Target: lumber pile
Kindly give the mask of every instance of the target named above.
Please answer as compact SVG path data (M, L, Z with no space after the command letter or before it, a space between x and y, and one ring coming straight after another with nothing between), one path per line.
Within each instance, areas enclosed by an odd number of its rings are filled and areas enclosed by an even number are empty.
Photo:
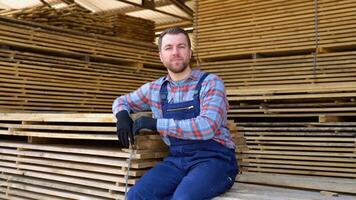
M289 117L317 117L325 115L340 116L356 116L355 91L355 82L344 82L346 83L334 84L322 84L314 85L272 88L240 89L234 89L228 90L228 98L230 102L230 107L229 116L232 117Z
M140 63L152 66L158 68L162 68L158 58L157 46L152 43L142 42L116 37L108 37L97 35L89 34L82 32L61 29L52 26L40 25L40 24L0 17L0 44L8 46L12 48L23 49L40 52L47 54L66 55L64 56L99 60L97 59L113 62L123 62Z
M113 28L114 36L117 36L134 40L143 41L153 43L155 40L155 23L152 21L136 17L121 14L113 12L108 12L106 13L97 13L92 15L97 16L104 16L106 20L113 24Z
M317 56L309 54L305 55L286 56L280 57L265 57L250 59L227 60L201 63L201 67L205 70L218 75L223 79L226 87L238 89L265 87L269 86L276 88L287 86L308 85L326 83L338 83L356 81L356 67L353 61L356 54L355 50L354 51L340 52L318 54Z
M278 0L272 1L231 1L223 3L217 0L212 1L197 1L197 16L196 25L198 32L196 40L198 44L197 52L200 59L205 60L236 56L239 55L249 55L253 53L263 53L287 51L309 51L314 48L315 44L314 21L314 1L299 0L292 3Z
M208 71L219 75L224 81L227 88L228 99L231 106L230 117L285 116L316 116L324 114L343 115L356 115L354 99L356 95L355 90L356 83L353 59L355 55L356 51L349 51L347 52L341 52L318 54L316 58L312 55L304 55L249 59L231 60L202 63L202 68Z
M238 123L238 130L244 133L248 150L244 154L242 171L255 172L269 172L291 174L316 175L323 176L333 176L349 178L356 178L354 159L356 156L355 152L356 138L356 122L335 122L321 123L317 122L313 123L294 122L268 123L253 123Z
M242 171L242 174L237 181L249 183L256 183L280 186L296 187L298 188L330 191L356 194L354 189L356 182L355 154L356 140L356 122L237 122L237 131L244 135L246 142L246 148L243 149L240 166Z
M277 200L295 200L324 200L328 199L339 200L355 200L355 195L342 194L328 191L317 191L303 190L292 188L287 188L279 186L271 186L261 185L250 183L245 183L237 182L229 191L222 195L213 199L214 200L272 200L270 199ZM281 178L279 175L274 177L266 177L266 182L271 181L272 182ZM289 180L286 180L286 184L295 180L293 176L288 176ZM333 184L332 180L330 180L329 184ZM274 178L270 180L269 178Z
M217 0L210 1L196 1L197 5L197 14L195 24L197 32L196 34L197 50L198 57L204 61L209 61L245 57L255 53L267 55L278 55L314 52L318 50L330 50L355 48L355 26L354 9L356 2L351 0L345 0L336 2L331 0L321 0L315 1L299 0L292 3L280 0L268 1L231 1L223 3Z
M3 47L0 51L0 81L1 85L0 92L0 110L9 110L55 111L78 112L110 112L112 102L116 97L132 91L145 83L156 79L166 73L159 62L156 44L131 40L115 37L108 37L65 30L53 27L0 17L0 43Z
M58 9L47 7L47 5L17 10L4 11L0 12L1 15L17 19L35 22L63 28L86 32L89 33L100 34L110 36L117 36L128 39L148 42L153 43L155 34L154 31L154 22L139 18L128 16L113 12L103 13L92 13L84 8L76 4L72 4L68 6Z
M216 0L196 1L195 31L196 53L202 69L217 74L224 80L230 107L228 117L236 122L238 132L244 139L239 156L242 173L238 180L239 182L328 191L355 194L355 155L356 134L355 124L356 114L355 93L356 83L354 66L355 48L355 20L354 13L356 1L352 0L335 1L329 0L308 1L300 0L289 2L279 0L267 1L229 1L222 3Z
M130 167L128 179L129 186L133 185L145 172L166 155L167 149L157 133L144 133L138 136L133 150L120 148L117 142L115 119L112 114L66 114L44 113L0 113L1 135L6 138L0 141L0 172L1 192L8 197L19 197L67 199L122 199L125 191L126 175Z
M67 113L0 113L0 197L12 198L57 199L123 199L125 190L126 176L129 167L128 183L130 187L149 169L162 159L167 153L167 147L157 133L143 132L136 137L134 150L120 148L117 142L115 119L112 114L94 113L71 114ZM232 131L233 137L236 138L237 127L229 121L229 126ZM133 115L134 120L140 115Z
M0 89L0 110L21 110L44 111L60 111L83 112L110 112L112 102L116 97L130 92L136 89L145 83L153 80L163 75L164 72L160 70L140 68L133 65L121 64L121 65L70 58L65 58L54 56L10 50L0 50L0 82L2 87Z

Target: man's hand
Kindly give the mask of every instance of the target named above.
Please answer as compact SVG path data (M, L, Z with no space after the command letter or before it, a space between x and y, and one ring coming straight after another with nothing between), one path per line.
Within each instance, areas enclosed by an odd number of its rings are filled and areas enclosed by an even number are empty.
M121 110L123 111L119 111L116 115L117 121L117 135L119 140L123 147L128 148L129 146L129 139L128 139L130 136L130 141L132 145L134 141L132 130L133 122L133 121L126 110Z
M136 120L135 121L133 125L133 131L132 131L134 135L135 135L139 134L139 131L143 129L149 129L153 131L157 131L157 119L150 117L142 116L144 117L141 117Z

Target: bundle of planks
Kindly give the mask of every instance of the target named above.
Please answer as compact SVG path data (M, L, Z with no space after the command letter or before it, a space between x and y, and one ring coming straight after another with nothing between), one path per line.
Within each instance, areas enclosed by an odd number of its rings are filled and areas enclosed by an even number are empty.
M217 0L211 1L197 1L197 14L195 23L196 31L197 53L199 58L204 61L221 60L248 56L254 53L258 53L268 55L277 55L303 53L313 52L321 50L335 50L355 48L355 36L354 9L356 2L354 1L345 0L336 2L331 0L320 0L316 1L298 0L291 3L283 0L265 1L230 1L223 3Z
M114 36L117 36L125 38L153 43L155 40L155 23L152 21L136 17L121 14L113 12L114 11L108 11L110 12L96 13L92 15L97 16L102 16L113 25L113 28Z
M167 153L167 148L157 133L144 132L136 137L134 150L120 148L117 142L115 119L112 114L93 114L89 113L77 114L49 113L0 113L0 173L0 197L11 198L22 197L40 199L123 199L126 181L125 176L130 168L128 179L129 186L133 185L146 171L162 159ZM235 123L229 122L228 126L232 131L233 138L237 138L237 129ZM141 115L133 115L133 120Z
M138 41L115 37L108 37L81 32L61 29L51 26L41 25L37 23L33 23L24 21L1 17L0 18L0 45L6 45L12 48L24 49L34 51L39 51L46 54L64 55L70 57L75 57L80 58L108 60L112 62L129 62L146 64L158 68L162 68L158 58L157 46L152 43Z
M79 32L67 31L60 29L12 19L0 18L0 43L4 48L0 52L0 81L2 86L0 90L0 110L62 111L71 112L110 112L112 102L116 97L127 93L136 89L143 84L156 79L166 73L159 61L156 46L151 43L125 40L119 38L90 35Z
M136 66L114 64L90 61L86 61L81 59L66 58L33 53L24 52L9 50L0 50L0 82L2 87L0 89L0 110L21 110L44 111L94 112L110 112L112 102L116 97L130 92L136 89L145 83L153 80L163 75L164 72L160 70L140 68Z
M323 123L317 122L256 122L242 123L237 123L238 131L244 134L247 148L242 153L243 157L241 163L243 174L241 181L246 182L261 182L262 178L258 178L255 176L267 177L267 182L271 181L276 185L283 185L286 180L289 183L285 186L299 187L303 188L302 179L305 178L304 188L317 189L356 194L353 188L356 184L355 179L356 170L354 160L356 157L355 151L356 143L356 122L327 122ZM294 178L283 178L282 174L289 174L299 175ZM312 179L316 179L315 176L318 176L319 183L311 184ZM278 176L277 180L272 181L272 177ZM335 177L334 184L329 184L334 180L329 177ZM291 181L296 178L300 181Z
M227 94L231 106L230 117L285 116L316 116L321 114L352 115L356 115L354 102L356 78L353 61L356 51L343 52L318 54L318 56L308 55L247 59L220 61L206 63L202 63L202 68L210 72L218 74L224 81L227 88Z
M314 84L351 82L356 81L356 66L353 61L356 54L356 51L349 51L345 52L325 53L316 56L309 54L303 55L276 57L270 57L250 59L228 60L202 63L201 66L206 71L217 74L224 80L226 87L237 89L268 87L273 87L277 88L281 86L310 85Z
M196 1L195 31L196 53L202 69L219 75L225 82L230 108L228 117L237 123L239 133L245 140L240 156L242 173L237 181L247 183L256 183L306 189L321 190L355 194L355 157L356 83L354 66L355 48L355 19L354 14L356 2L352 0L333 1L329 0L308 1L304 0L290 1L277 0L269 1L225 1L211 0L207 1Z
M126 176L129 168L128 181L129 186L133 185L145 172L166 155L167 151L166 147L157 133L143 133L136 138L135 150L122 149L117 142L115 119L112 114L66 114L44 113L2 113L0 117L1 134L5 139L1 138L0 149L1 193L7 197L28 197L38 199L122 199L125 191Z
M113 12L101 13L92 13L84 8L76 4L72 4L65 7L58 9L42 6L17 10L4 11L0 12L1 15L18 19L40 23L75 30L91 33L113 36L117 36L128 39L149 42L153 43L155 34L154 31L154 22Z

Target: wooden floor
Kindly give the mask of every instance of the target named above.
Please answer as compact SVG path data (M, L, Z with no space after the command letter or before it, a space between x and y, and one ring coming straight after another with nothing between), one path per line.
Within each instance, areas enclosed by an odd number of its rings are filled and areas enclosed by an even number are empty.
M331 195L334 194L326 191L319 192L317 191L312 191L296 189L285 188L273 186L268 186L252 184L240 183L235 183L235 185L226 193L214 199L215 200L355 200L356 196L342 194L337 194L334 196Z

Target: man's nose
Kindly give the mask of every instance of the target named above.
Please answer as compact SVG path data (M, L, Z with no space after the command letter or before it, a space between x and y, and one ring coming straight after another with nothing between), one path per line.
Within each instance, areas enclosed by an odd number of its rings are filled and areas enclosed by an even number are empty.
M179 54L179 50L178 47L173 47L173 54L176 54L174 55Z

